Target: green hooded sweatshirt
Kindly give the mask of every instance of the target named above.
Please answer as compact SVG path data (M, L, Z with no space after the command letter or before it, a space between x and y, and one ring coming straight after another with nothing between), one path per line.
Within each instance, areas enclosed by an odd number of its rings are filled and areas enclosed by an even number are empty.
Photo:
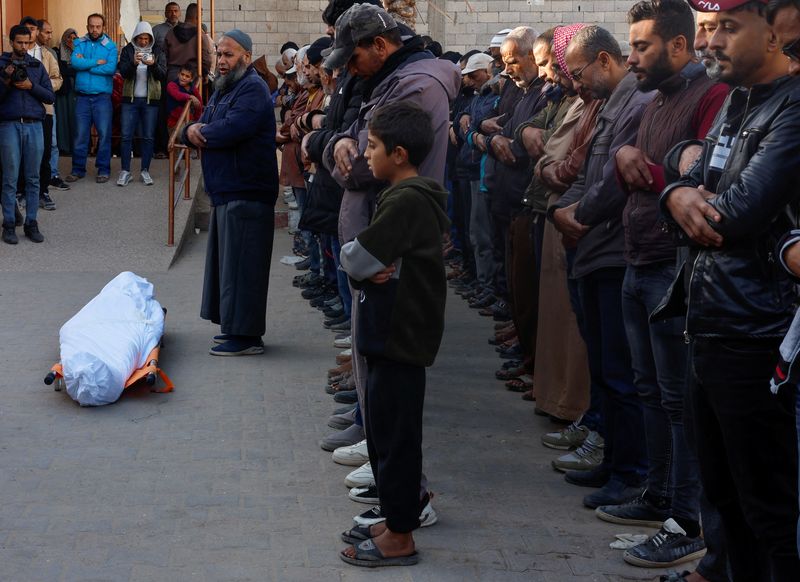
M446 281L442 251L442 236L450 224L445 210L448 193L435 180L414 176L382 191L378 198L376 212L370 224L354 241L346 243L341 250L341 266L359 290L359 321L356 333L357 347L364 356L382 357L411 365L430 366L434 361L443 335L446 292ZM393 276L386 284L375 284L367 280L391 264L397 267Z

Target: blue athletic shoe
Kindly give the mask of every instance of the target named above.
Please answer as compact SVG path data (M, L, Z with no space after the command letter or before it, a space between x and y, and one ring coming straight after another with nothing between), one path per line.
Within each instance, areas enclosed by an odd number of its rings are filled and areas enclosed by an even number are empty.
M239 356L264 354L264 345L260 338L248 338L241 336L224 336L215 336L214 341L216 342L219 338L222 342L209 350L209 355L220 356Z

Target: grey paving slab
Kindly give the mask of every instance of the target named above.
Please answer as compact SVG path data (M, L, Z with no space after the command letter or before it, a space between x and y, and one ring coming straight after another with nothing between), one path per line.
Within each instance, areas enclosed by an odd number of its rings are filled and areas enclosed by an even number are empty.
M630 529L600 522L580 504L585 491L569 486L548 465L556 453L540 446L539 437L554 427L492 377L498 362L486 340L491 326L452 295L448 299L447 329L438 363L429 371L425 433L425 464L441 522L416 534L422 561L414 568L365 572L343 564L336 554L343 546L337 536L365 506L348 501L342 479L351 468L335 465L317 442L330 431L324 423L335 405L323 391L325 372L333 363L332 336L290 282L295 270L277 263L290 246L286 232L278 232L271 281L265 354L261 357L216 359L206 354L216 328L198 318L205 236L191 234L182 255L168 271L156 265L139 273L154 281L159 299L169 309L162 365L177 385L173 394L151 394L145 389L132 390L113 406L86 410L42 384L42 377L58 357L57 330L118 271L77 257L71 268L54 268L44 259L0 274L0 304L2 311L0 373L0 580L229 581L528 581L532 582L654 580L660 572L625 566L620 553L608 548L614 534Z

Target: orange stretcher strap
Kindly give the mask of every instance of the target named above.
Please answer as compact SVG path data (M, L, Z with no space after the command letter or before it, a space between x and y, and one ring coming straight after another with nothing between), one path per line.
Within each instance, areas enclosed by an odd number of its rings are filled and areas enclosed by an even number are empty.
M136 370L129 378L124 387L126 389L147 377L150 373L158 375L161 379L164 385L160 388L154 388L150 391L161 393L173 392L174 388L174 384L171 380L158 366L158 359L160 351L160 345L149 352L146 365ZM51 368L51 372L53 372L57 378L63 378L63 366L59 363L55 363Z

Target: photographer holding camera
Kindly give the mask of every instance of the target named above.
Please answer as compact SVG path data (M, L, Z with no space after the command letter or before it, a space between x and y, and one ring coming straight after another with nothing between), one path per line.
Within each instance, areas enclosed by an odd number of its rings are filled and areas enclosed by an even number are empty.
M12 48L12 53L3 53L0 57L0 163L3 169L2 188L2 209L3 213L2 240L9 244L17 244L18 240L15 230L15 213L17 182L21 163L25 180L26 214L23 233L34 242L42 242L44 238L38 229L37 216L39 205L39 193L40 165L44 150L42 123L45 116L44 104L53 104L55 97L47 71L38 60L26 53L33 41L30 31L24 26L18 25L11 28L9 38Z
M152 158L159 104L162 94L162 83L166 78L167 67L165 55L158 45L154 45L154 36L150 23L140 20L135 29L133 39L121 52L119 63L119 71L125 80L123 84L121 122L122 131L121 154L121 170L117 182L117 186L125 186L131 181L131 154L133 137L137 127L141 123L141 179L147 185L152 185L153 181L149 173L149 165Z

